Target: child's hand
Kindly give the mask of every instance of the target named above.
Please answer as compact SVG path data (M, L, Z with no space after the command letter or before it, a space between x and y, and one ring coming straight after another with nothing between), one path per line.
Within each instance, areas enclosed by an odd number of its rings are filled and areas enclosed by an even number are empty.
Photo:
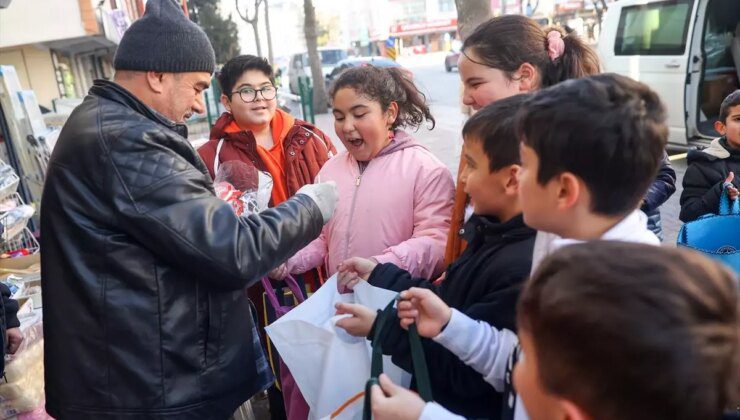
M337 310L337 315L346 314L350 314L353 316L337 321L336 325L346 330L350 335L358 337L367 337L377 316L377 313L371 309L365 306L357 304L342 303L338 303L334 306Z
M268 273L268 277L273 280L282 280L287 277L289 273L288 273L286 264L284 263L283 263Z
M735 200L740 195L740 191L731 183L734 179L734 173L730 172L723 185L724 185L728 192L729 197L731 200Z
M371 389L372 415L374 419L379 420L389 419L396 420L417 420L421 415L425 406L425 402L416 394L393 383L385 374L381 374L379 378L380 386L374 384Z
M452 312L449 306L442 301L438 296L428 289L416 288L414 287L399 294L402 300L398 302L397 308L401 326L406 329L413 323L416 323L419 335L424 337L431 338L437 336L450 320Z
M7 352L9 354L14 354L19 348L24 339L23 335L20 328L11 328L6 330L6 334Z
M338 282L337 280L338 290L341 293L347 293L352 291L354 287L359 281L368 279L373 270L378 264L376 260L354 257L346 260L339 264L338 269Z

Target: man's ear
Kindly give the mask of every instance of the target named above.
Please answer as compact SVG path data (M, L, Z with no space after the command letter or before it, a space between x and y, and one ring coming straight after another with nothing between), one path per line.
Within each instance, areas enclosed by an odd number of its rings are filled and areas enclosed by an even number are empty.
M152 71L148 71L146 74L146 81L148 85L151 90L158 94L162 94L165 90L164 83L164 73Z
M558 188L559 188L557 196L558 205L559 209L564 210L572 208L578 201L580 199L583 192L578 177L569 172L565 172L557 176Z

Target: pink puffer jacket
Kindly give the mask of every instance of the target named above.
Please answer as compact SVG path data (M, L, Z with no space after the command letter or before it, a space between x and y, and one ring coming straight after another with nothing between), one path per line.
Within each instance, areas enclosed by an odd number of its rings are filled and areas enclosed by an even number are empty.
M302 273L325 263L329 275L335 274L339 263L350 257L373 257L381 263L393 263L417 277L434 278L444 270L444 255L454 196L454 184L450 171L429 151L404 131L397 130L391 143L361 171L359 163L346 151L329 160L318 173L321 181L336 181L340 200L333 216L325 226L320 237L287 261L287 268L292 273Z

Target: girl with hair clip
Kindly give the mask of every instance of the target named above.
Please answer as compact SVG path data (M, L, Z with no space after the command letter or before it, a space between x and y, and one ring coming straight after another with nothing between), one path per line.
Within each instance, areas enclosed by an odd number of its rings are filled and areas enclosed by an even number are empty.
M439 274L444 268L444 252L454 193L454 182L448 169L428 150L402 128L417 128L425 121L435 124L423 94L398 70L368 66L347 70L336 80L331 91L335 130L346 150L327 162L319 173L321 181L335 181L340 198L335 213L318 238L287 261L283 271L299 274L325 263L329 276L335 273L340 262L355 256L371 259L379 263L392 263L410 272L417 277L430 278Z
M574 78L600 73L600 64L597 54L576 35L567 33L558 27L542 28L534 20L518 15L507 15L493 18L482 24L463 42L458 68L463 87L463 103L476 111L495 101L519 94L532 92ZM445 261L449 263L455 260L464 250L465 245L460 236L460 231L471 212L467 211L469 198L458 183L445 256ZM464 162L461 158L459 173L463 172Z

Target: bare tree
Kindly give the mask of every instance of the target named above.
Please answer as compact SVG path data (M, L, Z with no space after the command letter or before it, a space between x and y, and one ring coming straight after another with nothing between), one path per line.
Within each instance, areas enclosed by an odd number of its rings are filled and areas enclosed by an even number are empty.
M455 0L458 18L457 23L458 32L462 40L464 40L473 33L478 26L492 17L490 0ZM473 109L461 103L462 112L467 115L471 115Z
M304 30L309 59L311 70L313 89L313 109L316 114L327 113L327 97L324 78L322 72L320 56L319 57L317 42L317 25L314 6L312 0L304 0Z
M597 24L599 28L599 33L601 30L601 24L604 12L608 9L608 7L606 3L606 0L592 0L596 14L597 14L597 20L598 20Z
M533 7L532 5L532 1L528 0L526 4L523 2L520 3L521 8L521 12L519 12L523 15L526 15L526 7L531 7L531 14L528 16L533 16L535 13L540 3L540 0L536 0L536 1Z
M262 55L261 44L259 32L258 18L259 16L259 8L263 0L254 0L254 14L250 19L249 14L249 5L245 5L243 15L239 5L239 0L235 0L235 5L240 18L252 26L254 34L255 42L257 50L257 55L261 57Z
M267 38L268 50L268 59L271 65L274 64L273 46L272 42L270 21L269 14L269 5L268 0L264 0L265 18L266 34Z
M478 26L492 17L490 2L490 0L455 0L458 17L458 21L457 25L459 34L464 41L475 29Z

